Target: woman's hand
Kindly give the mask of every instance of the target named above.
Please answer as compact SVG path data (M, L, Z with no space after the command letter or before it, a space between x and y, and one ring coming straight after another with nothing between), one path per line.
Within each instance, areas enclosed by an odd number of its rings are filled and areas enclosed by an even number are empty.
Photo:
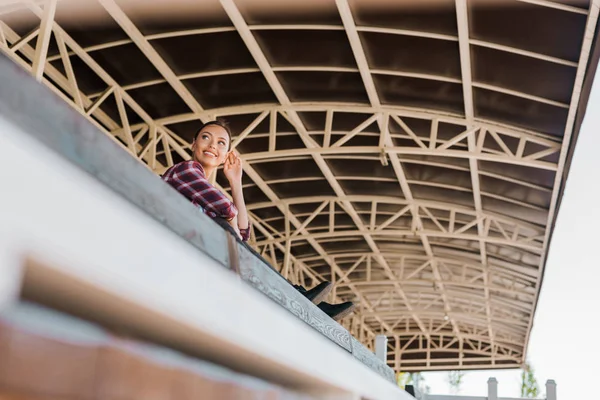
M242 184L242 161L238 154L231 150L227 156L223 169L223 171L230 184L233 202L238 211L238 213L232 224L240 236L241 237L240 229L248 229L249 225L248 216L243 195Z
M242 161L238 154L234 151L230 151L228 154L223 167L223 171L226 177L231 185L238 183L241 183L242 174L243 172L242 165Z

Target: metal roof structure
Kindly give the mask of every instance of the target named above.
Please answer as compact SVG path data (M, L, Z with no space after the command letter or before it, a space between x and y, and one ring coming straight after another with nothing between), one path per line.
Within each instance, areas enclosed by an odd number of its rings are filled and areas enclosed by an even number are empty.
M334 299L359 301L361 307L344 325L370 347L376 334L389 336L388 363L398 371L519 367L524 361L555 219L599 55L596 35L600 1L496 0L295 0L273 3L245 0L168 1L140 2L124 0L57 0L29 1L6 0L0 3L0 49L158 173L189 156L190 143L201 122L224 116L236 134L233 144L245 162L244 192L254 228L252 245L293 281L309 284L325 279L335 283ZM226 189L221 175L212 178Z

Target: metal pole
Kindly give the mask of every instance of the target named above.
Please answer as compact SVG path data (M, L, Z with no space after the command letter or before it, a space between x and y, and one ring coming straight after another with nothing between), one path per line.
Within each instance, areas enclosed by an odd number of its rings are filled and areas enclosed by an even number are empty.
M383 335L378 335L376 336L375 345L375 351L376 357L383 361L383 362L387 362L387 344L388 340L387 336Z
M497 389L498 382L495 377L491 377L488 381L488 400L498 400L498 387Z
M546 394L547 400L557 400L556 383L554 380L547 380L546 385Z

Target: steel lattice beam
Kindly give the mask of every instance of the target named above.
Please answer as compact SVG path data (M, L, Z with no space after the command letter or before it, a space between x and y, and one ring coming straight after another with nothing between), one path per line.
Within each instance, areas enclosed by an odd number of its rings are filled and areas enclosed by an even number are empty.
M113 0L99 0L130 38L82 49L53 19L57 0L25 4L40 18L40 27L21 36L0 20L0 49L35 76L128 151L158 173L173 164L173 154L189 159L190 144L168 127L171 123L256 113L257 119L235 138L236 147L256 137L268 137L270 151L244 154L246 173L270 200L250 205L256 235L253 241L292 281L327 279L328 273L336 282L336 299L355 297L363 303L360 311L344 325L367 342L381 330L396 341L389 345L396 369L411 370L434 369L446 361L457 368L470 368L464 362L478 358L498 367L516 366L524 357L542 274L581 89L598 15L598 0L592 0L589 11L546 0L519 0L565 12L587 15L587 26L579 63L508 46L469 38L465 0L456 0L458 35L355 25L348 2L337 0L343 25L248 25L232 0L221 0L234 26L143 35ZM486 47L577 69L573 96L569 104L473 80L469 72L471 46ZM456 42L461 53L461 79L411 72L370 68L359 38L359 32L401 35ZM356 67L302 66L273 67L254 38L253 31L270 30L334 30L346 32L356 60ZM162 38L238 31L258 66L176 75L170 65L154 50L151 42ZM472 88L480 88L570 110L563 139L474 117ZM463 85L465 115L381 105L372 75L394 75ZM319 103L293 103L274 73L285 71L322 71L360 74L371 104ZM260 104L204 109L185 87L182 80L261 71L266 78L279 104ZM378 178L382 181L397 181L406 199L395 199L382 196L347 196L339 182L363 177L335 175L325 161L331 159L389 160L397 178ZM283 182L300 182L303 178L265 180L253 166L262 162L312 158L337 196L311 196L281 200L271 186ZM122 87L89 56L95 51L134 42L163 78ZM165 82L169 83L192 112L153 120L127 91ZM549 208L483 191L479 183L484 175L539 191L553 192ZM403 165L408 162L454 169L471 173L471 187L407 178ZM554 187L545 187L479 169L482 160L555 172ZM473 208L419 199L411 193L415 184L472 192ZM493 198L549 215L545 223L531 224L518 218L492 214L481 205L484 198ZM107 85L105 90L92 94L82 92L69 55L76 55ZM315 110L327 114L324 131L308 132L298 113ZM349 132L333 131L335 119L345 113L362 113L366 121ZM368 249L327 253L323 244L342 240L365 241ZM423 119L431 122L430 136L418 136L403 119L407 118ZM298 134L304 145L280 151L276 145L279 137ZM465 130L451 138L437 137L440 122L462 126ZM416 155L468 160L468 167L417 159ZM120 112L116 121L102 111L102 103L113 96ZM379 146L352 146L352 139L362 136L379 136ZM317 252L307 256L293 255L295 244L306 242ZM260 218L255 212L273 206L282 213L282 217ZM291 132L277 131L277 118L286 118L295 129ZM50 34L55 36L59 54L46 58ZM509 248L530 258L528 262L507 257L501 250ZM312 211L293 214L290 206L314 203ZM337 215L349 215L355 226L336 224ZM402 359L402 354L426 354L426 361ZM453 359L432 359L434 352L456 353ZM133 110L144 122L130 125L127 114ZM328 212L329 225L316 224L317 214ZM279 232L270 225L283 218L286 232ZM269 131L258 132L256 126L269 117ZM400 245L381 247L379 238L392 239ZM22 5L17 2L0 9L0 15ZM64 64L64 74L49 63L59 60ZM402 133L390 133L390 124L402 127ZM355 203L368 203L370 211L356 208ZM323 146L312 139L312 135L323 135ZM535 154L524 151L530 143L537 148ZM395 146L392 139L399 139L411 145ZM408 216L407 227L393 225ZM519 147L510 149L507 142L517 140ZM377 122L377 131L366 129L371 122ZM448 240L478 243L476 247ZM385 217L384 222L374 223L376 216ZM378 210L378 204L388 206L388 211ZM287 254L278 261L276 251ZM37 46L29 44L38 35ZM397 211L389 211L390 205L398 206Z

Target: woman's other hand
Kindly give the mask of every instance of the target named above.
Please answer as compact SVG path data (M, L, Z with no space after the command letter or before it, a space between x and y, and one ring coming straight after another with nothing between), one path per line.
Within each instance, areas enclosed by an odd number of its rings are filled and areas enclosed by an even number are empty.
M228 154L223 167L223 171L230 184L242 183L241 182L242 175L243 171L242 166L242 161L238 154L234 151L230 151Z

